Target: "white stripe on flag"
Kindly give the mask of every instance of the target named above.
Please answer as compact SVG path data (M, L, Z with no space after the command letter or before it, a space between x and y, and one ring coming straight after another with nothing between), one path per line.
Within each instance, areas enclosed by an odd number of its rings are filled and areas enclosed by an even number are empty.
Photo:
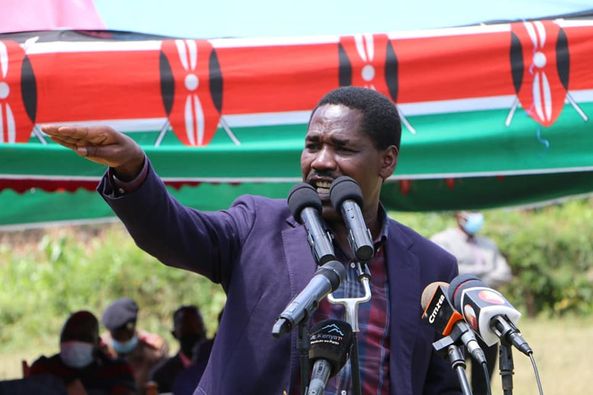
M511 95L475 98L411 103L405 103L398 105L398 109L407 117L421 115L427 115L447 113L480 111L497 110L509 110L517 96ZM306 124L310 116L310 111L291 111L287 112L240 114L222 114L229 127L247 127ZM160 118L132 119L114 119L67 122L56 120L52 122L45 122L41 125L88 126L109 126L124 132L144 132L160 130L168 118ZM570 91L574 100L579 104L593 102L593 90Z

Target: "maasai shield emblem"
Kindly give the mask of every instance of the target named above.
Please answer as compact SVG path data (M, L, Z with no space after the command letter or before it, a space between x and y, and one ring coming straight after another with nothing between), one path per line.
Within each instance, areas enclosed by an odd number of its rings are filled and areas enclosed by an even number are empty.
M392 44L387 35L381 34L363 34L365 35L345 36L341 37L338 46L339 68L339 86L356 86L374 89L390 98L396 104L398 97L398 61ZM398 112L403 125L414 135L415 130L398 107Z
M11 41L0 41L0 143L24 143L29 141L34 124L36 109L36 85L31 65L24 51L18 43Z
M355 86L371 88L389 97L395 102L397 98L398 89L397 84L398 63L392 46L387 36L383 34L372 35L367 33L366 35L345 36L341 37L338 47L339 57L339 86Z
M216 131L219 122L222 109L222 77L218 60L215 51L210 43L204 40L167 40L162 42L160 60L161 90L164 108L171 126L175 134L183 144L193 146L203 146L209 143Z
M520 103L530 117L540 124L547 127L554 123L563 109L567 96L570 66L568 44L565 32L555 23L551 21L535 21L512 24L511 35L511 48L510 59L514 88ZM507 127L509 123L517 103L515 103L507 120Z

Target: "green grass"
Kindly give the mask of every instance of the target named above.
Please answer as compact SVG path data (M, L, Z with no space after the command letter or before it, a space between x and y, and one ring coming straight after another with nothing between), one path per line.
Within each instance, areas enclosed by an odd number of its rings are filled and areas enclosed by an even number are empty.
M593 318L565 318L554 319L529 319L521 320L519 326L525 338L532 347L543 385L544 394L582 395L592 393L591 385L588 381L591 373L591 368L589 359L593 340ZM537 386L530 360L517 350L513 351L514 370L513 385L515 394L522 395L538 394ZM492 394L502 394L501 380L495 371L492 386Z

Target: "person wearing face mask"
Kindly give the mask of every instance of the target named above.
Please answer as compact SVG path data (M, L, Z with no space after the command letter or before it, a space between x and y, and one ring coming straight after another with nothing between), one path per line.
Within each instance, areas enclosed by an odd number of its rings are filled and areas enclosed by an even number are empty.
M150 371L168 356L168 346L164 339L158 335L137 329L136 325L138 316L138 305L132 299L124 297L112 302L105 310L102 317L102 322L109 332L103 337L110 353L114 357L123 359L129 363L133 372L139 394L145 394Z
M171 392L173 387L174 382L179 373L190 366L193 361L207 361L209 356L212 345L212 341L206 338L206 331L201 313L195 305L185 305L178 308L173 315L173 329L171 332L173 336L179 343L179 352L174 356L162 362L154 368L151 374L151 379L157 383L159 392L164 393Z
M91 312L83 310L73 313L66 321L62 329L60 337L60 352L50 357L42 356L33 363L30 370L31 376L47 374L61 378L68 389L68 394L85 395L99 395L103 394L118 395L127 395L135 393L135 383L130 366L125 361L112 359L101 350L101 344L99 334L99 324L97 319Z
M461 211L456 213L457 227L447 229L432 236L431 240L448 251L458 259L459 274L470 274L480 277L485 284L492 288L496 288L511 281L512 277L511 270L505 258L500 252L495 242L489 238L479 234L485 223L484 216L481 212ZM471 374L473 395L488 394L480 366L472 364ZM496 361L498 350L497 344L491 347L487 346L478 338L481 348L485 351L489 373L491 377L496 365Z

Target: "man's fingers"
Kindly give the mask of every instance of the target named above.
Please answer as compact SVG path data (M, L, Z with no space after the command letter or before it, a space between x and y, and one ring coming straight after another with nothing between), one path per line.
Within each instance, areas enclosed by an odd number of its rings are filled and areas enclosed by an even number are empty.
M138 145L130 138L116 131L112 128L107 126L79 127L46 125L41 128L53 141L70 149L80 156L97 163L113 167L121 167L125 172L129 166L131 172L135 172L138 163L142 164L144 160L144 154Z
M41 126L42 131L50 136L54 136L64 138L85 139L88 135L88 128L86 127L55 126L50 125L46 126Z
M71 143L75 143L79 145L94 145L98 146L103 145L117 144L119 134L113 128L106 126L83 127L67 126L45 126L41 128L45 133L52 137L57 137L64 141Z
M73 137L59 135L59 136L50 135L50 138L54 141L61 144L65 143L72 144L84 144L85 142L86 141L76 138L71 138Z
M42 127L41 125L41 130L46 134L50 136L53 136L57 134L59 126L49 125L43 125Z
M71 142L64 139L60 137L50 135L50 139L56 143L68 147L66 148L75 149L72 147L75 147L77 145L73 142Z

